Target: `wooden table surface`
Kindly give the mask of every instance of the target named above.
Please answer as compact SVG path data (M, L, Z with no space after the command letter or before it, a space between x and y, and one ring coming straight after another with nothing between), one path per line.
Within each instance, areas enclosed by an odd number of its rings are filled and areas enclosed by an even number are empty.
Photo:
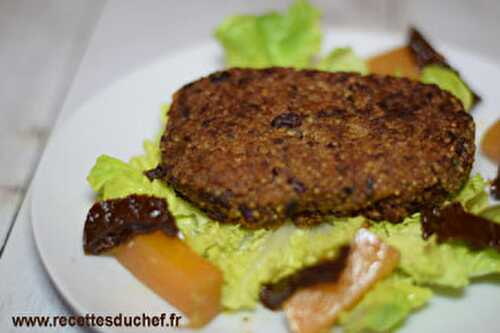
M213 27L225 16L240 12L256 12L272 8L284 8L289 1L185 1L53 0L0 0L0 150L0 275L0 332L21 332L12 327L11 316L17 314L61 315L71 313L55 289L42 266L35 248L29 215L30 181L51 131L59 126L88 98L120 77L165 55L172 51L210 37ZM411 23L417 24L429 35L484 55L493 59L500 57L500 43L494 42L500 30L500 2L484 0L478 1L408 1L388 0L312 1L324 10L323 22L335 26L354 26L362 29L399 31ZM65 331L82 331L74 328Z

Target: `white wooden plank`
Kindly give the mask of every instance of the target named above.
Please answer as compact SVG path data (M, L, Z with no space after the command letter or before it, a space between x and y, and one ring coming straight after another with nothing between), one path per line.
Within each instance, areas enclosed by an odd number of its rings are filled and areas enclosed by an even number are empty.
M0 186L0 217L2 217L0 220L0 245L4 243L6 237L13 219L13 215L17 209L20 203L22 197L23 191L19 188L14 187Z
M90 1L82 0L72 1L48 0L34 1L22 0L0 2L0 90L0 174L0 197L0 249L2 246L19 202L20 197L24 191L64 99L88 42L88 36L94 26L98 11L101 7L103 1Z

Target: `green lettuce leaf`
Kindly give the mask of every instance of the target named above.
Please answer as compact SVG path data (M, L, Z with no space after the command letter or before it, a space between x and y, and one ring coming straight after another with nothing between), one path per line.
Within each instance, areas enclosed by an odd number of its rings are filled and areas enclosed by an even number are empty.
M500 223L500 205L493 205L495 206L491 206L481 211L480 216L485 218L491 221L498 223Z
M216 29L215 36L225 49L225 59L228 67L251 67L260 68L274 66L287 66L300 68L307 67L310 63L313 55L320 51L322 35L319 24L320 12L306 0L297 0L289 8L286 13L271 12L260 16L246 15L233 16L226 19Z
M434 84L438 85L440 88L449 92L458 98L463 103L465 110L470 110L473 102L473 95L471 91L467 86L460 78L457 73L450 69L439 65L428 65L423 68L421 75L421 80L423 83Z
M458 288L468 285L471 278L500 272L500 252L493 249L487 249L479 251L471 249L464 244L452 243L438 244L433 236L428 240L422 239L422 232L420 220L420 214L415 214L399 224L392 224L387 222L375 223L370 230L377 234L388 243L400 251L401 257L399 268L414 279L418 284L427 284ZM488 202L477 198L483 198L486 182L478 175L471 178L456 197L455 200L460 201L469 211L478 212L484 209Z
M402 271L410 276L419 284L437 285L446 287L459 288L464 287L469 284L471 278L500 272L500 253L492 249L477 251L472 250L463 244L449 243L438 244L433 236L428 240L423 240L419 213L407 219L402 223L396 225L384 222L374 225L371 230L400 251L401 257L399 267Z
M472 213L477 214L482 211L487 207L489 203L488 194L485 189L488 183L478 173L477 175L470 177L459 193L453 198L453 201L457 201L461 203L467 211Z
M99 193L102 199L106 199L123 197L133 193L142 194L156 194L153 184L145 177L141 171L118 159L105 155L103 155L98 158L87 179L92 188L95 192Z
M395 273L377 284L352 310L342 313L339 320L346 333L370 332L388 332L399 326L411 312L423 306L432 296L432 291L428 288L418 286L413 282L411 278L401 274Z
M327 71L338 72L338 71L345 72L357 72L361 74L368 74L368 67L365 61L358 57L351 48L345 47L347 48L339 48L335 49L328 54L325 58L320 61L318 65L318 69Z

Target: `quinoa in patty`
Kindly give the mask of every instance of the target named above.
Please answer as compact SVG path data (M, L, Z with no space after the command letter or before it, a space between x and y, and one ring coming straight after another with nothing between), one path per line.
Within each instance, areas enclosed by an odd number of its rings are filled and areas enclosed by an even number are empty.
M351 216L363 215L371 219L396 222L430 204L440 204L451 194L459 190L469 176L475 151L473 121L458 99L434 85L428 85L403 78L375 75L362 76L354 73L335 73L312 70L296 70L287 68L249 69L234 68L209 75L185 86L175 93L169 113L169 120L161 142L162 161L160 165L162 178L182 196L220 222L239 223L250 228L277 226L289 218L300 224L320 223L323 215Z

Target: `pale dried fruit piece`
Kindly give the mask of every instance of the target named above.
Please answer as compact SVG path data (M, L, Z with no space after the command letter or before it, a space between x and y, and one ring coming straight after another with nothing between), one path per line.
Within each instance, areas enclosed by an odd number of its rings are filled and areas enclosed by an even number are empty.
M360 229L355 236L349 256L347 265L337 282L320 284L300 290L293 295L285 304L284 308L291 331L299 333L318 333L328 330L336 321L340 313L353 307L375 283L390 274L395 268L399 260L399 254L397 250L384 243L367 229Z
M500 164L500 120L497 120L487 131L484 135L481 142L481 149L484 154L490 159L495 162Z
M410 49L407 47L402 47L394 49L372 57L367 60L368 67L370 73L388 75L394 75L411 78L411 79L418 80L420 75L420 71Z
M223 276L219 269L196 253L180 239L167 236L161 230L150 234L137 235L127 242L112 249L111 254L137 278L156 293L188 316L190 327L200 327L212 320L221 310L221 289L223 281Z

